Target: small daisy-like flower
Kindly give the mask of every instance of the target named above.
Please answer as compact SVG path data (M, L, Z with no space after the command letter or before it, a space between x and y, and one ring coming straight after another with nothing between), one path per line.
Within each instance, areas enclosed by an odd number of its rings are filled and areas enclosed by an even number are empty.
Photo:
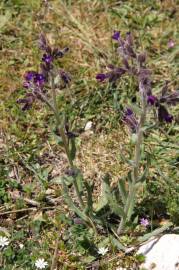
M102 247L98 249L98 254L102 255L103 257L108 251L108 246L107 248L103 247Z
M145 227L147 227L149 224L149 220L144 218L143 217L140 221L140 224Z
M48 267L48 263L43 259L45 258L40 258L36 260L35 265L37 269L45 269L46 267L47 265Z
M24 248L24 244L20 243L19 245L20 249L23 249Z
M9 245L9 241L7 237L4 237L0 236L0 247L4 247Z

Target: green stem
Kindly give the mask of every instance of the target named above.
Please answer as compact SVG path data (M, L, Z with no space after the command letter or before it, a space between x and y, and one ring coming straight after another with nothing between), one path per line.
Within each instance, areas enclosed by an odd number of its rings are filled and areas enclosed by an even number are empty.
M140 168L141 152L141 146L143 142L143 129L146 119L147 108L146 97L144 96L142 96L142 110L139 122L137 134L137 138L134 153L134 164L132 176L132 183L130 183L129 187L129 191L128 195L124 209L125 217L121 219L117 232L119 236L121 233L127 221L131 221L130 220L133 210L135 202L136 194L136 185L139 175Z
M65 151L68 159L69 164L72 170L74 169L74 166L73 161L70 154L68 142L66 135L64 131L64 124L59 123L61 122L60 120L58 106L56 96L56 91L54 83L54 77L52 73L51 75L51 82L52 96L55 115L57 127L58 129L63 142L64 148ZM73 181L76 194L79 202L82 208L85 206L77 184L76 177L74 177L74 181Z
M68 140L64 130L64 123L61 123L61 119L60 119L57 101L56 96L56 91L54 83L54 77L52 73L51 74L51 82L52 96L53 104L51 104L48 100L45 95L41 94L41 97L42 99L48 106L53 112L56 120L56 125L58 129L60 135L62 139L65 152L67 156L70 167L73 171L75 168L70 153ZM78 199L79 204L81 209L83 210L85 209L85 205L79 190L76 177L75 175L73 178L73 183L76 195ZM96 227L90 216L91 215L84 214L85 222L91 227L92 227L95 233L96 235L97 233ZM69 198L68 191L66 187L64 190L64 191L68 199ZM74 205L73 206L74 210L78 215L78 208Z

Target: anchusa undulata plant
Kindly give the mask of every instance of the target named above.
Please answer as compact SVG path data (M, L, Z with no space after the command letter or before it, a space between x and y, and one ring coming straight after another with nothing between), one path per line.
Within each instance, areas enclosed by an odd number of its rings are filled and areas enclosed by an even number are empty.
M61 178L63 189L63 195L68 205L87 225L92 227L95 231L95 226L92 220L92 186L86 182L84 180L79 170L74 164L76 150L75 141L76 134L69 130L69 125L66 120L65 112L61 112L57 102L57 98L58 90L62 88L67 87L71 79L69 74L62 69L57 68L56 62L68 52L68 48L60 49L51 47L45 35L41 34L39 41L39 47L42 53L41 62L40 61L39 71L31 70L25 73L23 86L26 90L25 98L21 98L16 102L22 104L22 110L24 111L30 109L33 103L38 100L47 105L53 113L56 121L56 134L61 137L62 145L67 157L69 164L69 168L67 171L65 176ZM70 195L67 180L71 176L73 180L72 182L78 202L74 201ZM86 197L84 201L84 193Z
M176 105L179 101L179 91L172 92L168 90L168 82L165 82L160 94L158 95L153 94L152 89L151 72L146 65L146 54L143 52L137 52L134 46L133 37L129 31L123 39L120 32L115 31L112 37L113 39L118 45L117 51L122 60L122 67L117 67L112 65L108 65L108 72L97 74L96 78L99 82L103 82L107 81L116 83L123 76L127 75L136 78L138 86L138 92L136 93L138 106L138 116L134 110L134 105L129 105L124 111L122 115L122 120L129 128L132 134L135 134L135 146L132 164L132 168L127 177L127 179L120 179L118 185L119 192L121 196L119 200L113 191L107 193L107 199L112 211L120 217L120 222L117 231L119 235L124 229L126 224L131 221L137 193L146 177L146 168L142 168L141 155L141 150L144 140L144 131L152 112L154 113L155 126L159 126L161 122L170 124L173 120L173 116L170 114L168 109L169 105ZM108 189L110 188L108 180Z

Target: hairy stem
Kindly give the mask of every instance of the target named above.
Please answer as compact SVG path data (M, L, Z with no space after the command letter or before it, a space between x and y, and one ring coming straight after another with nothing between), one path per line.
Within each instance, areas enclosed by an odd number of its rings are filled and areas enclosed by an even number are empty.
M51 84L52 94L53 106L50 106L50 107L53 111L56 119L56 123L58 130L63 142L65 152L67 156L69 164L71 169L74 169L74 166L73 161L71 157L69 149L68 140L65 133L64 128L64 123L61 123L61 118L60 120L59 112L56 95L56 91L54 83L54 77L52 73L51 76ZM79 189L77 183L76 177L74 177L74 181L73 181L76 194L77 197L80 205L81 205L82 209L85 206L81 195L79 191ZM49 105L48 102L47 105Z
M141 146L143 142L143 128L145 124L146 118L147 108L146 97L144 94L141 98L142 102L142 111L140 117L137 133L137 137L135 146L134 155L134 165L132 175L132 183L129 184L129 191L128 195L124 209L125 217L121 218L121 220L117 231L118 235L121 234L122 231L127 221L131 221L130 220L133 210L134 206L136 197L136 184L138 180L140 171L141 151Z

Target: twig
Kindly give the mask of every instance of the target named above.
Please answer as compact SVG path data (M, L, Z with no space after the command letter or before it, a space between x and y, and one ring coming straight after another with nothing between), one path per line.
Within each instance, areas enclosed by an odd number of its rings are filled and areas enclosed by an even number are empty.
M45 210L53 209L57 209L56 206L48 206L50 207L37 208L33 207L29 208L25 208L16 210L14 210L3 212L0 213L0 216L2 216L10 214L22 212L29 211Z
M28 211L35 211L38 209L34 207L32 208L26 208L15 210L8 211L0 213L0 216L3 216L4 215L16 213Z

